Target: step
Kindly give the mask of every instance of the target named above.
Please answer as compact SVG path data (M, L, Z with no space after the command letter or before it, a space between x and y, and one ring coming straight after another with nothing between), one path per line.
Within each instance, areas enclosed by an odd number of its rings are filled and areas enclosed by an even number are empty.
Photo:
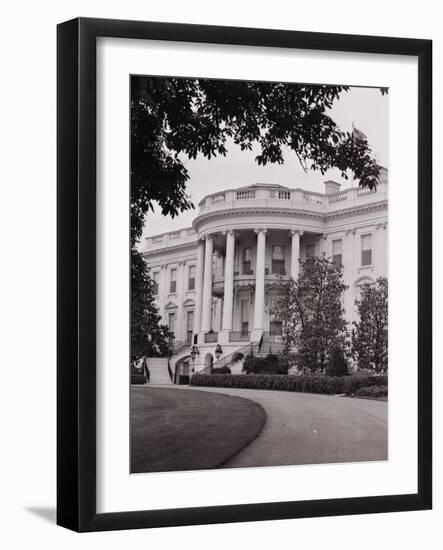
M150 375L150 379L148 384L152 386L159 385L172 385L169 375L168 366L168 360L165 358L147 358L147 364Z

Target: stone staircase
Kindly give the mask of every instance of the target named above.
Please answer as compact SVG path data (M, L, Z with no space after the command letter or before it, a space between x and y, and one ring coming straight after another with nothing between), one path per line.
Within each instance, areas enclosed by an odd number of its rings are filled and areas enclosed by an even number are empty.
M251 353L256 354L258 350L259 343L255 343L249 342L236 350L214 362L212 366L214 368L220 368L226 366L230 366L233 361L235 355L241 354L244 356L250 355Z
M278 354L284 352L285 346L280 340L280 338L274 337L265 332L259 342L249 342L228 355L221 358L213 364L213 368L218 368L226 366L230 367L233 361L234 357L240 353L245 357L252 354L256 357L266 357L269 353Z
M147 358L147 364L149 371L149 379L148 384L153 386L156 385L173 385L169 375L168 368L168 358Z

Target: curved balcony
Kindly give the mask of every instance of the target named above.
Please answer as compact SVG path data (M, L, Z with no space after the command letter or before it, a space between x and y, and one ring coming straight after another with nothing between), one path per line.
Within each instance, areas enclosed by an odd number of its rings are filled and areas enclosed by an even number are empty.
M323 215L333 214L339 211L368 204L387 200L387 183L382 181L374 191L366 188L352 187L338 192L319 193L298 188L292 189L277 185L267 184L257 184L242 188L229 190L212 194L203 198L199 204L199 214L194 223L194 228L198 231L200 224L213 215L225 211L256 209L281 209L308 212Z
M256 277L254 269L248 270L248 272L244 273L236 265L234 268L234 286L238 288L241 287L250 287L251 289L255 289L255 285ZM272 268L268 265L265 269L265 289L270 290L277 287L284 281L288 280L289 276L284 269L277 273L272 273ZM222 268L213 270L212 287L214 297L215 296L223 296L224 290L224 272Z

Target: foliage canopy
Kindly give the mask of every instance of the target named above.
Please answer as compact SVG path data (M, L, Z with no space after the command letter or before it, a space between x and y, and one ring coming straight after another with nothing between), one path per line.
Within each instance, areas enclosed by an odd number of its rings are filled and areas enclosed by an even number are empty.
M299 369L310 372L323 372L332 357L331 353L333 349L339 347L342 351L345 347L346 329L346 323L341 298L347 287L344 283L342 274L343 268L330 260L323 254L319 257L313 257L304 262L300 262L300 273L296 281L292 278L282 283L281 288L282 298L276 301L271 312L274 316L282 321L283 329L283 339L287 347L288 353L293 359Z
M131 252L131 354L133 358L139 358L143 356L150 357L163 357L168 354L169 348L170 334L167 326L161 324L161 319L154 301L153 284L148 272L145 261L139 252L133 249Z
M388 366L388 282L386 277L379 277L373 285L367 284L362 286L360 296L355 302L357 308L359 320L353 323L355 328L352 333L352 349L354 357L358 360L359 368L372 370L378 373L383 373L387 372Z
M350 170L362 186L375 187L379 176L379 167L366 140L360 139L340 129L327 112L348 88L344 86L304 85L290 83L133 76L131 80L131 235L133 244L141 236L145 215L157 202L164 215L175 216L193 206L186 192L186 183L189 177L184 161L202 155L209 159L217 155L227 155L229 139L243 150L250 150L257 143L260 151L255 160L260 165L271 163L283 164L283 154L285 147L294 152L305 170L319 170L323 175L329 168L338 168L346 179L346 171Z

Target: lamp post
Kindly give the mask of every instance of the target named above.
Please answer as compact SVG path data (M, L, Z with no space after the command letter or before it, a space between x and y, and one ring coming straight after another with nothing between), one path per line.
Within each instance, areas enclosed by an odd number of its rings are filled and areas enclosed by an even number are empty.
M194 344L191 348L190 354L192 362L192 372L194 373L195 370L194 365L195 360L196 356L200 354L198 347L195 345Z

